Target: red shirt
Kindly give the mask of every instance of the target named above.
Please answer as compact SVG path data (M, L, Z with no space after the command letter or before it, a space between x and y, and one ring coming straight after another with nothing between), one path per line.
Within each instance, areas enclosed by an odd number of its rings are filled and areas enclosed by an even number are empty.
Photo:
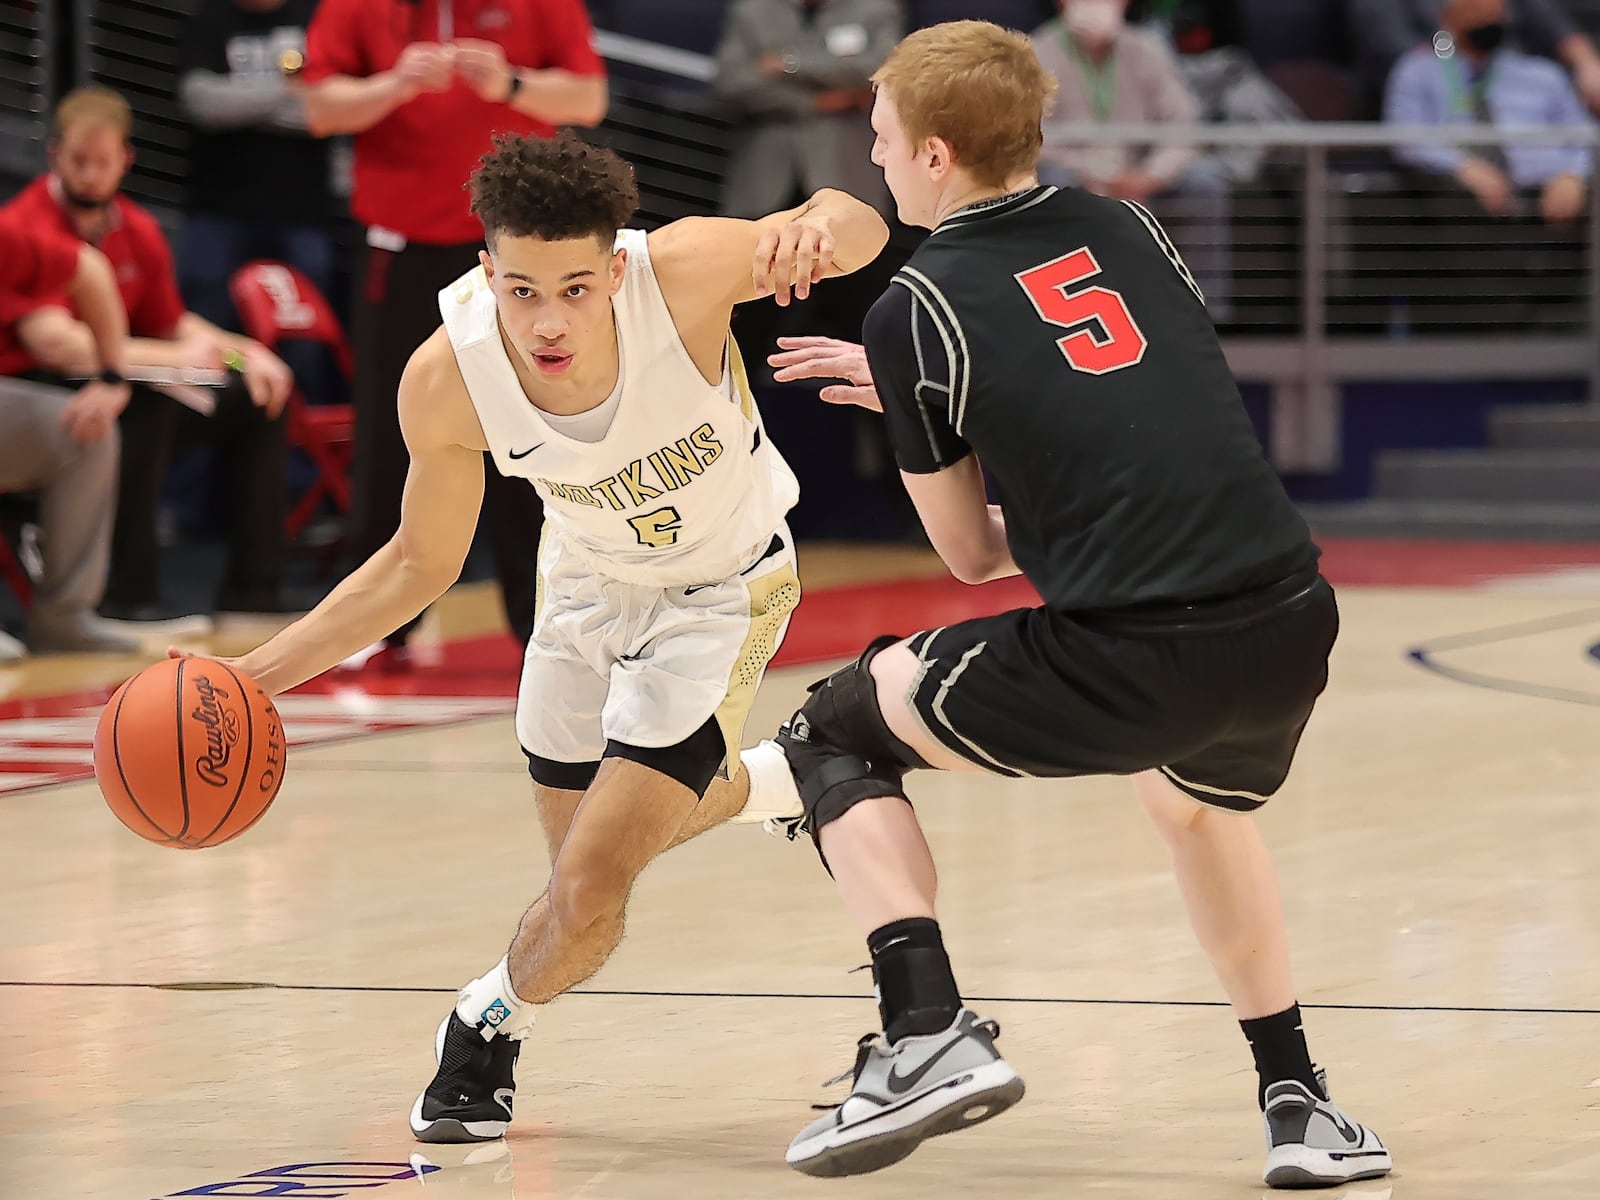
M109 228L95 244L110 261L127 314L131 336L165 338L173 336L186 308L179 293L170 247L156 219L146 210L119 194L113 203ZM0 216L76 246L81 242L66 212L51 190L49 175L39 177L0 210ZM0 375L14 375L38 366L16 340L10 325L0 330ZM46 303L74 311L63 285Z
M51 303L65 292L76 272L78 242L32 231L22 222L0 210L0 337L7 335L16 323L43 304Z
M364 224L394 231L412 241L440 246L481 241L482 227L469 210L466 182L498 131L550 136L554 129L501 103L482 101L458 78L448 92L418 95L355 138L352 211ZM471 38L499 43L513 67L562 68L580 75L602 76L605 67L591 45L592 29L582 0L322 0L308 29L305 64L299 78L311 84L335 75L366 77L391 69L407 44L415 41L444 42ZM449 16L441 27L441 6Z

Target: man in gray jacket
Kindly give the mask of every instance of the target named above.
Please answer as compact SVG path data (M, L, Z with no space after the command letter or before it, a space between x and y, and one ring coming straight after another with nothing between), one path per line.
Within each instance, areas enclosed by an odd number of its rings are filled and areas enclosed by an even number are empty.
M722 211L731 217L752 218L783 208L793 195L809 196L822 188L838 188L886 210L888 200L880 172L871 164L870 77L905 31L896 0L738 0L732 5L717 56L717 91L744 119L726 177Z
M905 32L898 0L734 0L718 50L716 89L740 122L726 174L721 208L724 215L749 220L800 202L822 188L836 188L866 201L888 217L893 209L880 172L871 161L872 132L868 116L872 102L870 77ZM909 249L896 247L859 275L830 281L816 288L809 323L851 339L858 338L861 320ZM785 314L769 302L742 306L734 330L746 361L754 371L766 361ZM904 242L910 233L902 228L898 241Z

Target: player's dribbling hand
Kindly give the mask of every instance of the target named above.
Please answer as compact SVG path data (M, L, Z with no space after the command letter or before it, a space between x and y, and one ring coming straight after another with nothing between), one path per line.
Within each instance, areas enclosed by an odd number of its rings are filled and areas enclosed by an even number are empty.
M756 246L752 271L757 296L771 294L779 306L788 306L791 292L796 300L808 299L811 287L822 279L833 264L835 241L826 218L811 214L803 214L781 226L767 229Z
M882 405L870 372L864 349L861 345L827 337L803 336L778 338L780 351L769 356L768 363L775 368L774 379L778 382L789 382L811 378L846 379L847 385L832 384L821 389L819 397L827 403L855 405L881 413Z

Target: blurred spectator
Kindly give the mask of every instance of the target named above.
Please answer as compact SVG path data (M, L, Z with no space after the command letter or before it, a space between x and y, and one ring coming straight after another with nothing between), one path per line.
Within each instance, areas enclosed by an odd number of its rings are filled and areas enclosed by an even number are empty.
M1167 37L1180 55L1194 55L1243 44L1239 0L1130 0L1126 17L1130 24L1144 26Z
M305 64L297 74L313 133L355 133L352 211L367 230L353 310L357 420L353 489L355 516L350 552L359 562L379 550L397 530L408 457L399 424L396 390L408 358L440 325L438 293L475 265L482 244L482 227L469 210L465 183L497 131L549 136L558 125L596 125L607 112L607 85L582 0L322 0L310 25ZM502 476L485 458L488 518L509 624L520 641L531 633L536 591L535 547L544 514L536 492L523 481ZM362 657L404 648L415 619Z
M216 325L233 328L240 324L227 290L232 273L254 258L282 260L301 270L326 297L332 292L334 256L332 228L340 209L331 178L331 143L308 136L302 99L290 90L281 67L303 57L306 27L318 0L201 0L186 24L178 55L178 93L194 129L187 163L185 215L178 247L179 280L189 307ZM314 400L328 397L334 376L328 356L312 346L294 345L285 350L303 390Z
M869 202L889 217L893 209L880 169L871 161L871 76L904 33L902 14L896 0L737 0L729 13L717 54L716 90L740 118L725 180L721 208L726 215L752 219L802 202L820 188L837 188ZM867 271L820 284L806 308L807 329L857 340L866 311L888 283L892 251ZM761 372L787 314L770 300L739 306L733 326L747 365Z
M1225 322L1231 316L1230 239L1231 186L1225 169L1217 161L1201 158L1194 146L1163 144L1150 147L1079 143L1074 131L1085 124L1192 124L1200 118L1200 106L1172 55L1157 35L1125 24L1126 0L1061 0L1061 17L1038 28L1032 39L1042 65L1059 79L1060 87L1045 123L1039 176L1043 182L1088 188L1099 193L1148 205L1170 225L1170 232L1205 295L1214 319Z
M97 379L75 393L62 389L0 385L0 491L40 491L42 576L34 595L25 637L33 652L129 652L138 644L105 628L93 614L106 583L118 472L117 418L129 400L129 389L121 374L126 367L126 319L110 263L95 249L0 213L0 327L9 327L66 294L83 314L91 340ZM19 646L0 634L0 662L19 657Z
M1527 53L1557 60L1570 68L1574 82L1586 108L1600 114L1600 52L1558 0L1508 0L1503 20L1507 45ZM1447 28L1445 0L1349 0L1352 30L1358 41L1358 51L1367 76L1382 81L1400 57L1429 41L1436 31Z
M1303 119L1299 108L1268 77L1240 45L1241 24L1238 0L1130 0L1127 13L1128 24L1139 24L1166 40L1177 54L1177 62L1187 84L1198 100L1200 119L1207 123L1234 125L1254 123L1294 123ZM1225 146L1209 150L1204 156L1222 165L1233 184L1255 181L1268 154L1263 146Z
M717 53L716 90L742 118L725 179L722 212L749 220L776 211L825 187L846 191L887 212L889 203L881 172L870 160L873 135L868 118L872 102L870 77L905 31L895 0L736 0Z
M115 619L149 622L172 616L161 609L157 522L166 469L181 430L186 438L200 432L221 441L229 478L228 561L215 604L219 613L277 612L284 552L286 433L280 415L293 381L284 363L255 341L219 328L182 305L167 242L153 216L118 192L132 159L131 112L124 98L109 89L89 87L68 94L55 113L49 172L34 181L6 207L23 222L95 245L111 261L128 316L131 364L182 371L237 369L232 383L217 394L215 415L205 422L159 392L138 385L120 419L123 455L110 574L101 613ZM64 295L0 333L0 376L42 372L59 377L93 376L97 366L93 335L70 297Z
M1449 0L1442 14L1443 36L1432 46L1416 47L1396 64L1386 93L1385 118L1390 124L1424 126L1555 126L1585 123L1587 117L1570 81L1555 64L1504 47L1506 0ZM1593 159L1588 148L1513 144L1476 147L1417 145L1401 147L1395 152L1402 162L1447 185L1445 191L1463 189L1475 198L1482 211L1501 218L1536 211L1548 225L1573 224L1584 210Z

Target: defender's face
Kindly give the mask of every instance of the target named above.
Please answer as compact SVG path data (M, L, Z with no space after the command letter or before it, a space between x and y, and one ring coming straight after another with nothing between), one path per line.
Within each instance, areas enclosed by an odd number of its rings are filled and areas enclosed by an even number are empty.
M91 208L109 204L117 194L123 177L132 164L133 154L119 130L105 126L80 125L69 128L52 146L50 153L51 164L67 197L80 207Z
M554 241L500 234L492 252L480 252L480 259L495 294L500 320L512 345L529 368L552 379L562 377L594 350L604 348L613 335L611 298L621 286L626 255L593 237Z
M883 171L886 184L895 200L900 220L910 226L931 227L936 188L930 173L927 149L914 146L908 138L886 89L881 87L877 90L870 121L875 135L871 158Z

